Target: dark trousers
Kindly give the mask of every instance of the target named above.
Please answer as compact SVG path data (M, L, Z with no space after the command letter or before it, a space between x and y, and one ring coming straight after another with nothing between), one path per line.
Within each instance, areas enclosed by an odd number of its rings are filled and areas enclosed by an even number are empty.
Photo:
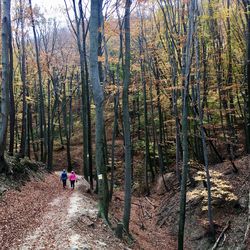
M73 188L74 190L75 184L75 180L71 180L70 182L71 184L71 188Z
M66 186L66 180L62 180L63 184L63 188L67 187Z

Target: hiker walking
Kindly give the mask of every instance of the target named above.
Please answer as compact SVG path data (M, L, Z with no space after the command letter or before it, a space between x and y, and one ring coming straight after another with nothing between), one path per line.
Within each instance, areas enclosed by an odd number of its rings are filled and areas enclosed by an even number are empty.
M61 180L63 183L63 188L67 187L66 186L67 178L68 178L65 168L61 174Z
M71 173L69 177L70 182L72 190L73 188L74 190L76 179L77 181L77 177L74 171L71 171Z

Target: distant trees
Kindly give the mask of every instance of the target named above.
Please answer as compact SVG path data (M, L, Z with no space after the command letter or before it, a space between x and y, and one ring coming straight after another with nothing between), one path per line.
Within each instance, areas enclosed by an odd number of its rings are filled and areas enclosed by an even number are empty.
M86 180L89 180L92 190L93 188L93 177L92 154L92 146L91 135L92 137L91 128L91 110L90 108L91 98L89 94L89 70L88 65L86 48L88 28L89 26L88 20L86 16L86 9L81 0L77 4L75 0L72 0L72 3L74 16L71 20L68 4L66 0L64 0L67 15L72 31L76 38L76 42L78 50L80 63L80 70L81 92L82 128L83 136L83 173Z
M149 196L155 176L159 174L163 177L166 172L175 171L177 184L181 186L179 233L179 249L183 249L184 243L185 214L187 182L195 186L189 160L194 160L204 165L208 195L208 218L211 233L214 233L213 222L209 164L228 160L235 174L238 169L234 162L235 158L245 151L250 153L250 24L250 1L219 1L177 0L137 1L114 1L91 0L91 12L82 0L64 0L69 27L60 27L56 20L46 19L39 7L32 5L32 0L15 0L18 4L13 6L14 16L12 29L10 19L10 1L2 0L2 77L0 135L0 160L4 162L4 151L9 145L9 154L22 158L27 157L47 163L49 171L53 170L54 160L54 149L65 150L65 163L70 171L74 166L73 143L82 143L82 167L84 178L90 182L91 189L96 188L99 196L100 214L107 222L109 203L115 190L118 171L124 181L124 211L122 221L122 228L129 233L131 199L134 188ZM0 171L5 171L6 166L2 163ZM166 189L170 189L169 183L165 183Z
M34 17L33 13L32 2L33 1L29 0L29 6L32 29L34 38L35 48L35 55L37 67L38 79L38 96L39 100L38 105L39 113L38 111L39 119L39 123L40 143L40 160L45 162L47 157L46 138L45 134L46 128L45 114L44 105L44 93L42 81L42 75L40 57L39 45L38 42L36 29Z
M19 2L19 12L21 27L21 37L19 47L19 51L20 69L22 85L22 117L21 140L19 152L19 156L23 159L26 154L26 147L27 137L26 139L27 133L27 106L26 97L27 93L26 80L26 49L24 31L24 21L25 23L24 16L24 8L23 1L21 0Z

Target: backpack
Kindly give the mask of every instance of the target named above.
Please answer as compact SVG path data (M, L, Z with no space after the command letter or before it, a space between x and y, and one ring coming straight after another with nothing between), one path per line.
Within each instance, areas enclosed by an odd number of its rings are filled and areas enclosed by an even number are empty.
M67 173L65 172L64 171L61 175L61 179L64 180L68 179L67 178Z

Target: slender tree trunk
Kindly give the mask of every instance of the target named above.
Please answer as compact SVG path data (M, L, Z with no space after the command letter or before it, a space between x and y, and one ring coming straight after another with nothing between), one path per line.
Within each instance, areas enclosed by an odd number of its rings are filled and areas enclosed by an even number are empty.
M198 39L200 38L196 37L195 40L195 48L196 70L196 79L197 89L196 87L197 95L197 102L199 113L199 123L202 142L202 145L204 162L206 177L207 188L208 196L208 219L210 227L210 231L212 238L213 242L215 239L215 234L213 218L212 209L212 205L211 200L212 202L211 189L211 185L209 169L208 154L206 140L206 136L205 134L203 121L204 115L204 109L206 98L207 97L203 98L203 103L201 103L200 92L201 94L200 87L200 83L201 79L200 70L201 66L200 61L200 44ZM196 1L196 8L197 16L199 16L199 12L198 7ZM195 30L197 33L197 25L196 23ZM206 83L203 84L206 86Z
M73 90L73 83L74 71L73 69L71 76L70 75L69 90L69 135L70 139L71 139L73 131L73 113L72 106Z
M138 124L137 128L137 132L138 140L141 140L141 120L140 116L141 118L140 109L140 88L138 87L136 99L137 113Z
M66 84L67 83L63 82L63 94L62 111L63 115L64 131L65 136L66 140L66 145L67 157L67 161L68 165L67 170L70 171L72 170L71 156L70 149L70 141L68 125L67 118L67 108L66 91Z
M48 150L48 165L49 170L52 170L53 168L53 155L54 139L54 135L55 127L54 122L59 104L58 91L58 79L55 75L55 73L53 73L52 81L54 90L54 101L51 112L51 117L52 118L48 117L48 126L50 121L50 130L49 129L48 127L48 148L49 149L51 150ZM48 87L48 103L50 103L50 93L51 91L49 85ZM49 116L50 111L49 109L48 112L48 116ZM50 83L49 84L50 86Z
M86 80L85 69L84 54L82 41L85 42L85 38L84 21L82 6L82 1L79 1L79 5L80 19L78 18L76 9L75 0L73 0L73 6L75 18L76 28L76 35L77 43L80 59L80 73L81 77L82 97L82 105L83 133L83 169L84 177L87 181L89 178L89 153L88 148L89 150L88 144L89 140L88 139L88 129L89 131L88 122L88 116L87 97L88 99L87 90L87 84ZM80 21L82 24L82 36L81 34L80 25Z
M59 131L59 135L62 149L64 149L64 142L62 132L61 116L60 108L58 104L57 113L58 119Z
M248 0L244 0L245 9L246 13L247 25L246 44L247 49L246 62L246 72L247 78L246 76L247 92L246 90L247 94L246 113L246 150L249 155L250 153L250 1Z
M0 134L0 172L5 171L7 171L7 165L5 164L4 157L4 152L6 145L6 139L8 123L9 107L9 83L10 75L9 77L10 71L9 53L10 29L11 25L10 24L11 21L10 16L10 9L11 1L9 0L3 0L3 5L2 20L2 80L1 93L2 97L1 102L1 111Z
M83 52L84 66L86 90L86 95L87 115L87 120L88 134L88 145L87 143L88 151L88 155L87 153L88 161L88 170L90 185L91 189L93 189L93 177L92 148L92 140L91 121L91 109L90 105L91 101L90 102L89 85L89 76L87 60L86 43L87 33L88 29L86 28L85 27L85 21L83 15L82 7L82 3L83 2L79 1L79 5L80 15L82 23L82 46Z
M24 27L24 21L23 8L24 8L22 0L19 1L20 7L20 11L21 31L21 64L20 62L21 70L22 90L22 122L21 135L21 139L19 155L22 159L25 155L26 142L26 138L27 130L26 131L27 124L27 113L26 94L27 90L26 89L26 50L25 46Z
M96 165L98 180L98 186L99 208L99 214L108 222L108 214L109 196L108 191L107 172L103 157L103 136L104 128L103 109L104 95L102 87L100 83L98 64L98 29L100 28L98 24L98 17L100 14L102 1L91 0L91 5L90 28L90 82L92 86L93 95L94 99L96 114L96 150Z
M145 142L145 153L144 168L144 172L145 190L147 195L149 195L150 194L148 176L150 160L149 149L149 141L148 122L148 116L147 103L147 99L146 84L145 75L144 62L142 58L144 56L143 54L143 50L142 45L143 47L142 41L143 37L139 37L139 43L140 55L141 79L143 90L143 97L144 117L144 122ZM152 173L152 176L154 176L154 173ZM141 25L142 27L142 22Z
M118 18L119 32L120 32L119 37L119 60L117 64L116 70L117 86L117 91L114 98L114 122L112 134L112 138L111 167L111 172L110 191L110 201L112 200L114 181L115 159L115 141L118 131L119 127L118 129L119 123L118 125L119 112L119 108L120 88L120 64L122 64L122 70L123 68L123 38L122 25L118 7L118 2L116 2L116 10ZM115 84L115 71L113 74L113 84Z
M115 141L117 133L118 125L118 113L119 95L119 86L120 82L119 75L119 64L118 62L117 69L117 86L118 88L114 98L114 123L112 133L112 137L111 156L111 171L110 190L110 202L112 199L114 182L114 178L115 160ZM114 79L113 80L113 84L115 84L115 79ZM113 79L114 77L114 75L113 73Z
M35 44L36 58L36 62L38 71L39 91L39 95L38 93L39 99L39 120L40 140L40 145L41 161L45 162L46 160L47 151L46 146L46 138L45 134L46 128L45 119L44 100L43 92L42 79L42 75L40 61L40 56L39 52L37 36L36 32L34 19L33 12L32 4L31 0L29 0L29 5L30 11L31 21L33 32Z
M183 69L184 86L183 101L182 126L183 154L183 165L182 174L181 187L180 210L179 222L178 243L178 250L184 249L184 230L185 226L186 204L186 185L188 173L188 127L188 111L189 81L192 57L192 51L194 30L195 12L196 0L191 0L189 7L189 14L188 12L189 22L187 36L184 53L183 58L183 64L184 62Z
M32 107L29 103L28 105L28 109L29 109L28 115L28 119L30 131L31 138L32 144L33 153L36 161L38 161L37 148L34 136L33 124L32 113Z
M125 199L124 197L125 202L124 206L123 223L124 228L128 234L129 232L129 227L131 207L131 188L132 178L131 155L131 143L130 128L129 105L129 100L128 96L130 80L130 12L131 0L126 0L125 9L124 25L125 33L125 55L124 76L123 99L122 98L123 104L123 118L124 130L125 152Z
M14 98L13 79L13 51L12 40L12 36L11 27L9 28L10 32L9 41L10 59L10 74L9 85L9 89L10 95L9 93L10 103L10 117L9 136L10 138L9 143L9 154L12 155L13 155L14 149L15 129L15 102ZM9 24L10 26L10 23Z
M228 149L231 161L233 161L235 157L235 146L232 145L236 143L236 132L234 127L235 119L235 112L234 99L232 93L232 89L229 89L228 92L229 102L230 112L226 110L227 121L229 133L229 139L230 137L229 146L228 144L229 149ZM227 20L226 18L227 24L227 36L228 56L228 64L227 85L229 88L232 87L233 77L233 68L232 55L231 34L230 12L230 0L227 0Z
M31 132L30 134L31 128L29 127L33 124L30 124L29 120L31 109L31 104L28 103L27 106L27 114L26 119L27 129L26 127L27 135L27 146L25 151L25 155L27 155L30 160L31 158ZM27 97L29 96L29 92L27 88Z
M154 61L155 64L154 69L154 73L156 81L156 87L157 101L157 105L159 124L159 128L158 126L159 132L159 140L158 147L157 145L158 151L159 161L160 171L162 174L163 175L165 170L164 165L164 159L162 150L163 144L163 119L161 103L160 98L160 87L159 83L160 79L160 75L158 65L157 59L155 56Z
M51 86L50 80L48 80L47 85L48 102L47 115L47 145L48 153L47 166L49 171L51 171L53 167L52 164L52 153L51 134L51 126L53 126L53 124L51 124L51 89L50 84Z

